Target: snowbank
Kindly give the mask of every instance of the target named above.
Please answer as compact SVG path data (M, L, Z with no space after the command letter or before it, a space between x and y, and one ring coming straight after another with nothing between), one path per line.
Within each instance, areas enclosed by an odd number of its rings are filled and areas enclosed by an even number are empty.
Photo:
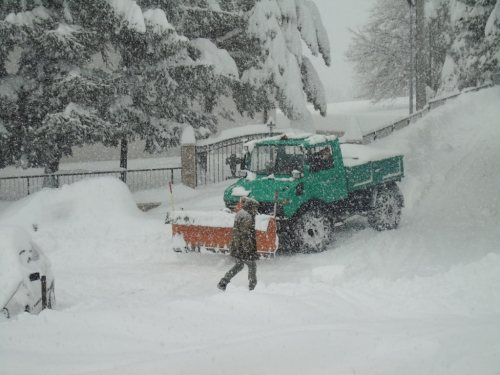
M91 231L93 235L121 236L128 232L126 226L133 225L134 220L139 220L145 216L137 207L128 188L120 180L110 177L102 177L93 179L83 180L70 185L65 185L58 189L45 189L11 204L4 212L0 213L0 224L13 224L23 227L33 234L35 230L43 231L47 228L63 227L77 231ZM124 226L122 231L119 226Z

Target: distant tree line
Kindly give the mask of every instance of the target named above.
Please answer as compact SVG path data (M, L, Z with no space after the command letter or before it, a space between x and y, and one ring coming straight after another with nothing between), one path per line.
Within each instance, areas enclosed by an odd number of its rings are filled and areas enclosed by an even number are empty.
M312 1L305 0L38 0L4 0L0 6L0 169L10 164L25 168L42 167L48 175L58 171L60 158L72 155L72 147L98 143L126 150L127 142L142 139L148 152L155 153L178 145L183 128L187 125L193 126L197 139L207 138L217 130L217 117L213 112L223 96L232 97L239 112L251 116L258 112L266 112L277 106L299 127L311 126L310 115L305 104L305 98L325 116L326 106L323 87L310 61L303 55L302 46L303 41L314 55L321 55L326 64L330 65L330 46L318 10Z
M423 51L426 63L424 79L429 93L460 90L464 88L479 85L490 80L500 69L500 0L425 0L425 46ZM410 58L410 9L407 0L376 0L366 24L358 30L351 30L353 38L346 55L347 59L353 63L357 83L360 88L360 96L377 101L408 95L409 87ZM416 34L414 30L413 35L414 47ZM418 49L414 48L413 53L417 55ZM411 7L411 11L415 13L415 7Z

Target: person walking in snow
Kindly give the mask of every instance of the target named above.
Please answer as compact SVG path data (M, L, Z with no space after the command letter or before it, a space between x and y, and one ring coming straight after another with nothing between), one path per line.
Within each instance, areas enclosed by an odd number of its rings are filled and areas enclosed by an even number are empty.
M243 204L243 208L236 214L230 246L230 254L236 261L236 265L230 269L218 284L218 288L225 291L227 285L235 275L243 269L245 264L248 266L249 290L253 290L257 284L256 267L256 262L259 258L256 242L255 223L255 218L260 203L254 199L248 198Z

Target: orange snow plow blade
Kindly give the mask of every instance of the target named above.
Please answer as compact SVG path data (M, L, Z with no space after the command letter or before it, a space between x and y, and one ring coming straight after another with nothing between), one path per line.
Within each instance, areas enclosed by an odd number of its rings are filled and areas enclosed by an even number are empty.
M172 224L172 234L174 245L174 251L179 252L200 251L203 249L217 253L228 253L233 229L235 214L223 211L217 212L198 212L178 211L168 213L166 223ZM257 250L260 256L270 258L274 257L278 244L276 221L275 217L267 215L257 215L255 228L256 232Z

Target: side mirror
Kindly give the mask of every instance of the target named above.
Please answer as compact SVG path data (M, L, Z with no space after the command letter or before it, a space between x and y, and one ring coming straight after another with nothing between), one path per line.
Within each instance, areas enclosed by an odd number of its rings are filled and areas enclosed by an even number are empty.
M292 176L293 178L298 180L299 179L302 177L302 173L296 170L295 170L293 171L292 172Z
M245 170L240 170L238 173L239 177L244 178L248 177L247 176L247 171Z

